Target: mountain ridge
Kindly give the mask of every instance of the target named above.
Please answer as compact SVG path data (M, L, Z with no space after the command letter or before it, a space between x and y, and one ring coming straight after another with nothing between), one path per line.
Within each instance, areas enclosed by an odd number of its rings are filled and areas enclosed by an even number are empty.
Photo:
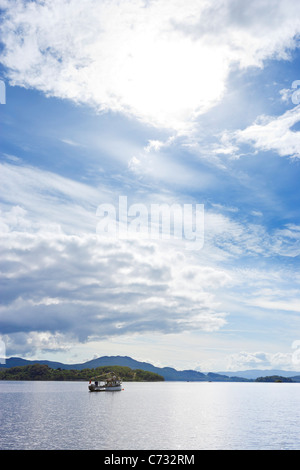
M103 356L90 360L83 363L71 364L65 364L60 362L44 360L29 360L18 357L11 357L0 363L0 368L8 368L33 364L42 364L47 365L51 368L56 369L74 370L91 369L102 366L126 366L132 369L140 369L156 373L163 376L166 381L228 381L232 382L243 381L252 381L259 377L264 377L268 376L279 375L292 378L296 376L300 376L300 372L277 370L258 370L260 369L232 372L209 372L205 373L194 370L177 370L171 367L157 367L149 363L138 361L128 356Z
M132 369L140 369L160 374L167 380L190 380L199 381L207 380L206 374L192 370L184 371L178 371L174 368L168 367L159 368L149 363L137 361L128 356L103 356L83 363L71 364L66 364L58 362L43 360L29 360L17 357L13 357L6 359L5 364L0 364L0 368L7 368L33 364L37 363L47 365L52 368L57 369L76 370L80 370L88 368L91 369L102 366L110 366L114 365L130 367Z
M216 372L219 374L225 374L229 377L236 376L238 375L251 380L254 380L259 377L262 377L278 375L293 378L291 377L299 376L300 372L298 371L289 371L277 369L246 369L248 370L230 372L232 371L222 372Z

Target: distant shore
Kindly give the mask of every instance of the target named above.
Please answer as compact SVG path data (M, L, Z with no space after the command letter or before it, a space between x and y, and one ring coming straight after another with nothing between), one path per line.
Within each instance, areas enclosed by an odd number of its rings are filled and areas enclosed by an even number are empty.
M113 372L124 381L143 382L149 382L164 381L164 378L158 374L138 369L133 370L128 367L118 366L105 366L92 369L73 370L59 369L53 369L44 364L32 364L34 365L18 366L0 370L0 380L19 380L42 381L87 381L96 376L106 374Z
M0 369L0 381L88 381L93 377L107 374L113 372L125 382L160 382L165 381L164 377L156 373L147 371L140 369L134 369L124 366L104 366L90 369L88 368L79 370L75 369L54 369L44 364L34 364ZM186 380L186 382L241 382L280 383L300 383L300 376L296 376L294 381L293 378L276 375L271 376L259 377L255 379L246 379L235 377L231 380L224 376L223 380L217 373L215 378L213 374L207 374L207 380Z

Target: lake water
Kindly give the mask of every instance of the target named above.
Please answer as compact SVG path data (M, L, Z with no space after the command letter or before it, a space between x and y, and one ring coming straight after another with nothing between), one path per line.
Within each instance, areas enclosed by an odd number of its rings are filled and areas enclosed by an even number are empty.
M1 381L0 386L0 449L39 449L43 450L50 449L159 450L246 449L300 449L300 384L276 383L219 383L197 382L123 383L124 391L118 392L92 393L88 391L88 384L83 382L13 382Z

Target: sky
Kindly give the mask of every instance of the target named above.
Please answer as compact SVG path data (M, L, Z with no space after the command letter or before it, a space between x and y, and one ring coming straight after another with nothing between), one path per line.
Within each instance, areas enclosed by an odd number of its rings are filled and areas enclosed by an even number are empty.
M203 371L235 371L249 369L300 370L300 277L299 266L300 244L300 4L292 0L123 0L0 0L0 78L5 87L5 101L0 103L0 267L0 339L8 356L76 363L107 355L124 355L156 365ZM153 237L148 229L154 217L152 205L174 206L182 210L187 206L193 209L193 228L200 227L201 241L188 239L187 234ZM121 236L120 197L126 198L129 224L135 236ZM203 209L204 219L198 227L195 213L197 206ZM145 208L149 224L144 231L140 214ZM110 230L114 221L120 230L116 233ZM115 208L115 212L105 213L104 208Z

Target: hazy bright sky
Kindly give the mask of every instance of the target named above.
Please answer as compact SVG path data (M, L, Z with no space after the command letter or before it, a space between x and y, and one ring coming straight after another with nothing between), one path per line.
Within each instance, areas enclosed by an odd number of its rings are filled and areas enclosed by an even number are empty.
M6 85L6 104L0 104L1 212L1 283L0 336L6 347L6 355L75 363L106 355L126 355L161 366L212 371L264 368L300 369L293 359L293 342L300 340L300 211L300 57L300 3L293 0L85 0L0 0L1 60L0 77ZM119 196L127 196L129 204L204 204L204 248L187 250L186 240L104 239L96 234L98 205L117 204Z

